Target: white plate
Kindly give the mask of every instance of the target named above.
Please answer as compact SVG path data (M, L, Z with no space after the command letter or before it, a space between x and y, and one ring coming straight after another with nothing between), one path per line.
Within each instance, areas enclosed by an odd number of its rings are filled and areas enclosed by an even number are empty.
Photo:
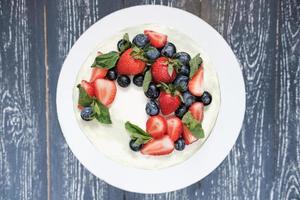
M94 174L108 183L122 189L134 192L145 193L159 193L171 191L188 186L202 179L215 169L227 155L237 139L243 120L245 109L245 93L243 77L237 61L231 49L222 37L209 25L198 17L179 9L172 8L161 6L136 6L115 12L103 18L92 26L79 38L70 51L63 65L59 78L57 90L57 112L62 131L71 150L83 165ZM221 105L218 118L215 126L210 136L200 149L191 158L180 164L171 167L158 170L146 170L127 167L119 164L107 158L99 153L79 127L74 114L72 94L77 74L82 64L102 38L107 38L117 32L126 28L149 23L158 24L171 27L176 29L187 35L196 42L202 44L201 48L208 55L212 62L214 67L218 74L221 93Z

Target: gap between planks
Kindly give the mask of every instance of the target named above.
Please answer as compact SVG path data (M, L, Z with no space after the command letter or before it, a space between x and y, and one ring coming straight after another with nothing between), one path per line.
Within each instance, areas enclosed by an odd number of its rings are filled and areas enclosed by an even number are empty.
M43 18L44 44L44 57L45 77L45 108L46 128L46 145L47 165L47 199L50 200L51 198L51 175L50 156L50 143L49 114L49 75L48 56L48 47L47 22L47 10L46 3L43 8Z

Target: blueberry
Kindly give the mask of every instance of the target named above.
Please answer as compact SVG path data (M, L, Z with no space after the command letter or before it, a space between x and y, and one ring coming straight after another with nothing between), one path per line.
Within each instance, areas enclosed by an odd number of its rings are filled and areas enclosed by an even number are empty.
M145 93L145 95L149 98L154 99L158 98L158 97L160 93L160 91L152 81L149 85L148 89Z
M182 65L178 72L180 72L178 73L186 76L189 76L190 72L190 67L187 65Z
M185 52L179 52L175 54L174 54L173 58L177 59L184 65L189 65L189 60L190 62L191 58L189 54Z
M148 42L149 44L149 40L147 36L143 34L139 34L135 36L133 40L133 43L137 46L141 48L143 48Z
M86 121L89 121L93 119L93 111L92 107L84 107L80 114L81 118Z
M131 149L131 150L135 151L139 151L142 147L144 145L140 144L142 145L137 145L133 144L135 143L135 140L130 140L129 145Z
M117 78L117 74L118 76L116 69L114 68L110 68L112 69L109 69L106 75L107 79L112 80L116 80Z
M144 75L142 74L138 74L133 77L133 82L136 86L141 87L143 85Z
M189 77L188 77L184 75L178 74L173 83L175 87L180 87L181 92L182 91L186 91L188 89L188 85Z
M177 109L175 112L175 114L178 118L182 118L184 115L188 110L188 108L183 104L181 104Z
M179 151L180 151L184 150L185 146L185 142L183 138L179 138L175 143L175 149Z
M129 77L125 75L120 75L117 79L118 84L122 87L128 87L129 86L131 81Z
M160 110L157 104L154 100L150 100L146 105L146 108L145 109L147 114L151 116L153 116L158 115Z
M183 103L188 107L192 105L192 102L193 104L196 100L196 97L192 95L189 91L187 91L182 94L183 98Z
M174 44L170 42L168 42L163 48L161 51L161 54L164 56L171 58L176 52L176 48Z
M212 97L210 93L206 91L205 91L200 98L201 102L206 106L210 104L212 100Z
M120 40L119 40L117 44L117 48L119 52L122 52L131 47L131 43L129 41L122 39Z
M145 52L145 55L149 60L153 60L152 61L157 59L160 55L160 53L157 49L153 47L154 48L151 48Z

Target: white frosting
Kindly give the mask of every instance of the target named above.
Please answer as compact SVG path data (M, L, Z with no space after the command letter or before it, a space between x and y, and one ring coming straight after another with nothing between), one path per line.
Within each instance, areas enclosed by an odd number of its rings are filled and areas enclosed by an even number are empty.
M129 28L100 43L83 64L78 74L73 94L74 104L74 110L80 127L95 147L103 154L107 157L121 164L133 167L147 169L156 169L165 168L183 162L194 154L201 146L208 137L214 126L218 114L220 103L220 90L217 75L209 59L200 48L202 44L196 44L188 37L173 29L151 24ZM163 156L145 156L138 152L133 152L129 147L130 137L124 127L124 122L129 121L138 125L145 130L146 121L148 117L145 112L145 107L147 100L142 89L137 87L133 84L126 88L117 87L117 94L115 100L110 108L111 118L114 124L110 125L105 125L101 124L95 120L89 122L83 121L80 117L80 112L77 108L78 92L76 84L83 80L89 80L91 72L91 66L98 50L105 53L116 49L116 45L118 41L122 37L125 32L129 33L130 38L139 33L143 32L144 29L149 29L164 33L168 35L168 40L176 45L178 51L184 51L189 53L192 57L199 52L204 62L204 86L205 90L210 92L212 96L212 103L205 107L204 118L202 125L205 132L205 137L190 145L186 146L185 150L181 151L174 150L171 154Z

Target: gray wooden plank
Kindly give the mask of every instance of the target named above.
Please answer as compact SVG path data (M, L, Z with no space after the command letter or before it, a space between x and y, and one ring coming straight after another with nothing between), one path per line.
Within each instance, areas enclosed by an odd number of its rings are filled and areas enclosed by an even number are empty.
M114 1L113 5L110 1L85 0L70 0L60 1L48 1L47 6L47 24L49 77L49 81L50 125L50 154L51 166L50 170L51 176L51 199L103 199L113 199L115 200L123 198L123 192L105 183L94 176L82 166L69 149L62 134L57 120L56 109L56 86L59 73L63 62L71 47L83 32L91 25L104 16L115 10L120 9L123 5L122 1Z
M223 36L232 48L240 62L245 81L247 106L244 124L239 138L231 152L225 161L209 176L202 181L203 191L203 196L209 196L213 198L218 195L218 199L269 199L275 170L274 166L275 162L274 158L276 150L273 143L275 129L274 125L276 89L275 83L276 77L276 30L277 4L273 1L266 1L254 0L252 1L203 1L202 6L203 10L202 17L216 28Z
M43 1L12 0L14 1L0 1L0 98L0 199L6 200L20 199L24 200L35 199L47 199L47 181L46 138L45 130L46 126L45 113L45 79L44 56L43 13Z
M277 52L277 68L278 76L276 80L276 84L278 88L275 108L278 108L276 112L276 128L274 144L276 148L275 158L276 162L274 164L276 180L273 183L271 194L271 198L278 199L300 199L300 1L290 0L285 1L280 1L278 18L278 44L279 48Z

